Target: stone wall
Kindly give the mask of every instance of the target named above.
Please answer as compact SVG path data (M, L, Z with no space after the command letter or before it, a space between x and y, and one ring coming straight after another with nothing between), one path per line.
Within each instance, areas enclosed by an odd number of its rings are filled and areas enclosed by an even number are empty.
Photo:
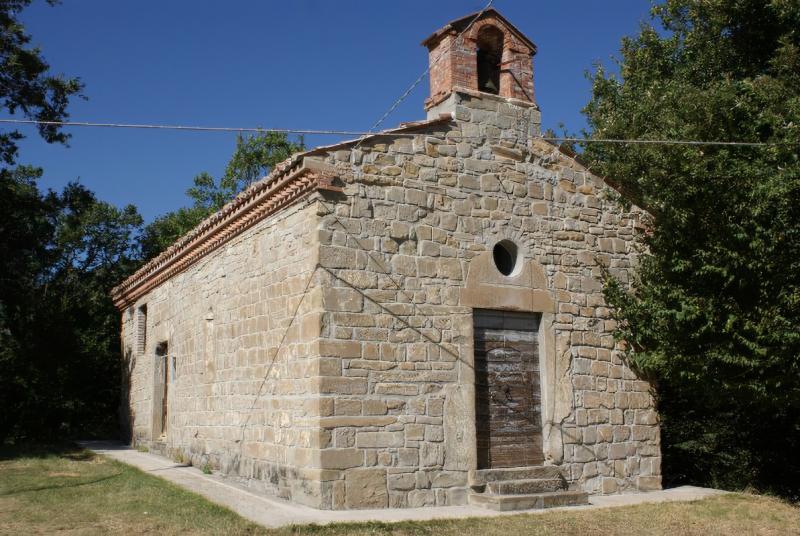
M633 239L640 213L622 211L612 198L614 194L598 179L543 140L528 142L528 134L538 131L539 113L532 104L459 90L430 113L453 112L454 123L430 128L413 137L372 138L352 150L352 144L314 153L335 166L346 185L344 196L320 200L320 263L323 304L321 355L327 359L321 401L327 412L320 421L331 437L322 452L328 481L323 487L334 508L389 507L458 504L465 502L469 469L475 469L474 382L472 372L472 310L476 307L541 312L541 332L545 449L548 463L560 465L572 487L603 493L660 487L659 429L648 385L626 368L612 334L615 326L601 292L601 265L626 282L635 259ZM503 238L515 242L525 259L525 268L517 277L502 279L491 264L491 247Z
M309 461L317 455L321 440L317 422L319 411L317 396L319 360L316 345L319 326L320 293L313 279L317 262L315 205L306 201L268 218L139 299L135 306L147 305L147 338L143 354L136 351L136 316L132 308L123 312L123 347L132 360L129 397L133 442L201 467L207 465L278 495L314 505L320 495L319 480ZM169 359L175 358L174 372L170 372L167 434L160 439L160 406L155 379L156 346L167 341Z

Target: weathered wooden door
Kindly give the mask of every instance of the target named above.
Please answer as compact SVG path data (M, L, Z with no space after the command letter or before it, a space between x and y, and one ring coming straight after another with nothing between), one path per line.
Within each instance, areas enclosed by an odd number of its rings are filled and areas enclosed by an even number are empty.
M153 416L155 420L154 425L154 439L166 435L168 422L169 386L169 377L168 346L166 342L162 342L156 348L156 354L154 364L154 406Z
M478 469L538 465L543 462L538 349L538 339L539 315L488 310L474 310L474 356L476 385L477 455Z
M168 361L168 356L166 355L162 358L163 362L162 367L164 372L163 375L163 394L161 412L161 434L166 436L168 423L169 381L168 374L169 370Z

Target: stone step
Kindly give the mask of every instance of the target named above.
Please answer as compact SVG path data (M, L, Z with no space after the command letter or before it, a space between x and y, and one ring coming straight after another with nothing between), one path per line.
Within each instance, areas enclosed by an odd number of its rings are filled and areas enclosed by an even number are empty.
M528 467L523 467L496 469L491 469L473 470L469 472L469 485L474 486L478 486L493 482L512 480L551 479L561 479L561 472L557 466L530 466Z
M566 489L566 484L561 478L552 478L550 479L532 479L510 480L491 482L487 483L487 492L500 495L518 495L560 491Z
M497 511L506 511L549 508L553 507L588 505L588 492L578 491L558 491L552 492L518 495L504 495L471 493L468 498L470 504Z

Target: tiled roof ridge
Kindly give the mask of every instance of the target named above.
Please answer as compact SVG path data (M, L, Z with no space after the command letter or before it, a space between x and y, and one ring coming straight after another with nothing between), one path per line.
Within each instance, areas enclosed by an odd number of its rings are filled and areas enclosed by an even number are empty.
M227 203L218 211L208 216L194 228L111 290L111 298L120 309L128 306L150 289L167 280L260 219L276 212L314 189L341 190L332 184L333 173L323 165L306 162L306 158L340 147L383 136L410 131L434 124L452 121L450 114L445 114L435 119L406 123L396 128L386 130L354 140L349 140L332 145L319 147L293 155L275 166L267 176L253 183ZM253 200L266 206L262 208L252 205ZM274 189L272 197L256 198L270 193Z
M112 298L118 306L127 305L128 300L126 295L147 280L149 276L166 268L187 250L195 241L200 240L211 232L232 222L239 211L251 200L274 184L278 179L286 175L294 169L303 161L304 153L298 153L277 164L267 176L251 184L220 209L207 217L190 231L155 257L142 266L111 291Z

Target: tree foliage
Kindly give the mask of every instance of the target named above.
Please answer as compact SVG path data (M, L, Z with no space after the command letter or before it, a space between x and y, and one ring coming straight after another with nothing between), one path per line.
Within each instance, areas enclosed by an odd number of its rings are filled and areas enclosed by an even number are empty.
M237 135L236 147L222 177L218 180L205 171L194 178L192 187L187 190L187 195L192 201L191 205L163 215L156 219L145 228L142 238L142 250L145 260L154 257L192 229L204 219L220 209L229 201L255 181L268 174L273 167L296 152L303 150L304 146L302 137L297 141L291 141L284 133L267 132L248 136Z
M135 239L142 221L134 207L119 209L100 201L82 185L70 184L60 193L40 191L37 184L43 170L28 166L14 166L21 132L0 132L0 195L0 391L0 440L68 435L109 434L114 429L119 380L118 318L107 292L137 265L138 250ZM67 118L67 104L83 87L78 79L49 74L49 67L38 49L29 47L30 37L16 18L31 0L11 0L0 3L0 96L3 108L10 114L21 112L23 117L56 122ZM48 142L66 143L68 136L53 125L40 126L39 133Z
M643 25L637 36L623 39L618 77L598 68L592 76L593 97L585 109L592 135L597 138L719 140L776 143L768 147L587 144L585 156L595 162L599 172L617 181L630 200L647 209L652 216L648 233L641 238L649 253L643 256L632 293L610 279L605 291L620 320L619 336L629 341L631 363L656 382L661 416L665 480L735 488L749 485L797 498L800 490L800 284L800 4L791 0L668 0L653 7L653 22Z
M237 135L236 147L221 180L221 187L225 190L235 194L247 187L255 181L268 174L275 165L290 157L293 153L304 150L304 142L302 137L296 142L289 141L286 134L275 132L266 132L247 136Z
M0 209L4 215L0 229L0 403L4 409L0 414L0 438L35 438L114 433L119 381L118 315L108 295L109 290L138 264L138 251L135 239L142 222L137 210L131 206L119 209L98 200L89 190L78 184L70 184L60 193L39 191L36 181L42 173L39 168L22 167L0 171Z
M11 114L20 111L25 118L43 121L62 121L68 118L66 109L71 97L78 95L83 86L79 79L49 74L49 66L42 56L38 48L30 47L30 38L17 18L21 10L28 6L32 0L3 0L0 4L0 100L4 108ZM17 130L0 133L0 160L10 166L14 163L17 153L17 142L24 136ZM61 131L56 125L40 125L39 134L48 142L66 142L69 136ZM57 0L52 0L48 3L55 4Z

